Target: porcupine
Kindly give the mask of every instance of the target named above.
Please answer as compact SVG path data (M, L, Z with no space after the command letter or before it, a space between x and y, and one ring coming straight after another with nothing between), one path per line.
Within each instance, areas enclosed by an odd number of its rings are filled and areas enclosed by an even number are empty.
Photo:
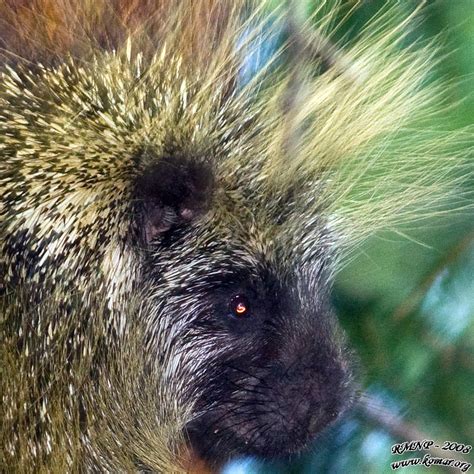
M8 472L131 471L182 472L185 445L215 467L233 455L248 453L271 457L299 451L322 429L350 406L354 397L351 354L333 316L329 300L330 286L342 254L379 228L434 211L445 193L457 180L450 176L460 157L446 154L451 138L429 133L406 134L406 128L433 111L434 86L426 85L428 48L401 49L403 30L382 15L362 37L343 51L350 63L307 53L308 44L290 43L299 47L298 63L299 85L295 92L295 77L278 63L288 50L278 50L269 66L246 83L238 80L243 58L251 52L265 22L262 11L247 21L238 2L166 2L37 0L30 3L4 0L1 5L2 75L0 89L0 139L2 314L2 468ZM320 30L329 37L330 14L319 20ZM359 189L356 185L362 174L370 175Z

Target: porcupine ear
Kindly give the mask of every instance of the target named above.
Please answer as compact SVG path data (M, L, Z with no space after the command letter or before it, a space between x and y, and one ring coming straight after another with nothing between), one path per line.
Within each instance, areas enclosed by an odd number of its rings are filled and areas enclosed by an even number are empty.
M136 182L136 210L138 231L144 242L148 244L157 237L175 227L191 223L205 213L209 209L214 187L214 175L210 163L183 156L171 156L158 159L142 173Z

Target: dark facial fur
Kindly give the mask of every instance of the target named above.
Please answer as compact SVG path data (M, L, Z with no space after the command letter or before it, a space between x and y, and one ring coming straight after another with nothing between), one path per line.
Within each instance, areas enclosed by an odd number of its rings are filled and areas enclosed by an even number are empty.
M321 298L309 297L315 307L306 312L297 297L285 283L275 289L270 279L262 275L261 281L231 285L225 289L222 299L217 303L213 321L208 322L209 329L225 325L228 341L220 359L216 361L203 390L203 394L197 405L198 413L202 413L189 426L190 439L202 456L213 461L220 460L239 454L254 454L271 458L280 457L302 450L317 433L349 406L351 398L350 373L339 351L328 323L328 310ZM235 321L233 316L226 313L225 298L236 292L250 295L251 307L249 320Z

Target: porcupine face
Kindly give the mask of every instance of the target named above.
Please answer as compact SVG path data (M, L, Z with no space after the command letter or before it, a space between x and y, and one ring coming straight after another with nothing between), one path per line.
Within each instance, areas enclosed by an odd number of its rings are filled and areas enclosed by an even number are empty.
M179 346L180 359L174 363L191 375L187 382L187 395L194 404L194 417L187 427L192 445L201 456L213 462L219 463L231 456L245 453L273 457L286 455L303 449L312 438L349 405L352 395L350 384L351 376L341 340L337 333L328 301L326 258L317 258L312 262L301 262L298 253L290 251L285 243L289 237L268 232L268 223L260 221L256 211L225 190L212 197L208 212L195 223L178 225L163 233L153 241L146 265L146 279L154 286L157 311L151 317L149 346L159 352L161 326L173 326L171 343ZM175 185L186 196L188 208L192 200L181 176Z
M202 321L196 321L196 334L212 334L213 345L218 348L206 373L207 377L202 383L204 391L197 405L198 415L189 428L191 439L203 457L212 460L220 460L230 456L244 453L272 457L280 457L303 449L314 436L341 413L350 399L348 384L350 376L331 332L325 302L311 296L318 290L302 280L299 285L307 288L298 290L297 276L284 276L275 274L263 264L249 273L242 269L218 284L207 313L202 314ZM308 291L307 297L312 303L302 302L298 291ZM204 341L201 351L205 351L210 341Z

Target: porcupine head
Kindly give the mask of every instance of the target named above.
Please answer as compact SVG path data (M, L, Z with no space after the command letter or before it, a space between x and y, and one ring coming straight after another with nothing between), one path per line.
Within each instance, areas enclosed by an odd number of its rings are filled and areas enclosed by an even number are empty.
M185 444L214 467L235 455L283 456L300 451L353 402L351 359L330 307L329 291L342 249L350 248L382 225L412 216L414 206L436 208L437 198L445 192L436 169L444 147L433 145L432 136L409 138L401 132L414 120L419 120L430 107L432 91L425 87L426 50L402 50L403 29L386 26L383 15L374 31L347 48L350 67L319 65L317 56L298 59L299 82L281 66L289 49L278 51L265 70L242 82L242 65L263 33L261 11L251 15L234 2L79 2L3 2L1 36L4 53L0 89L1 266L3 271L4 357L7 376L1 384L6 398L4 438L9 466L73 469L180 471L178 453ZM328 15L320 16L319 30L330 35ZM355 186L363 174L369 175L362 187Z

